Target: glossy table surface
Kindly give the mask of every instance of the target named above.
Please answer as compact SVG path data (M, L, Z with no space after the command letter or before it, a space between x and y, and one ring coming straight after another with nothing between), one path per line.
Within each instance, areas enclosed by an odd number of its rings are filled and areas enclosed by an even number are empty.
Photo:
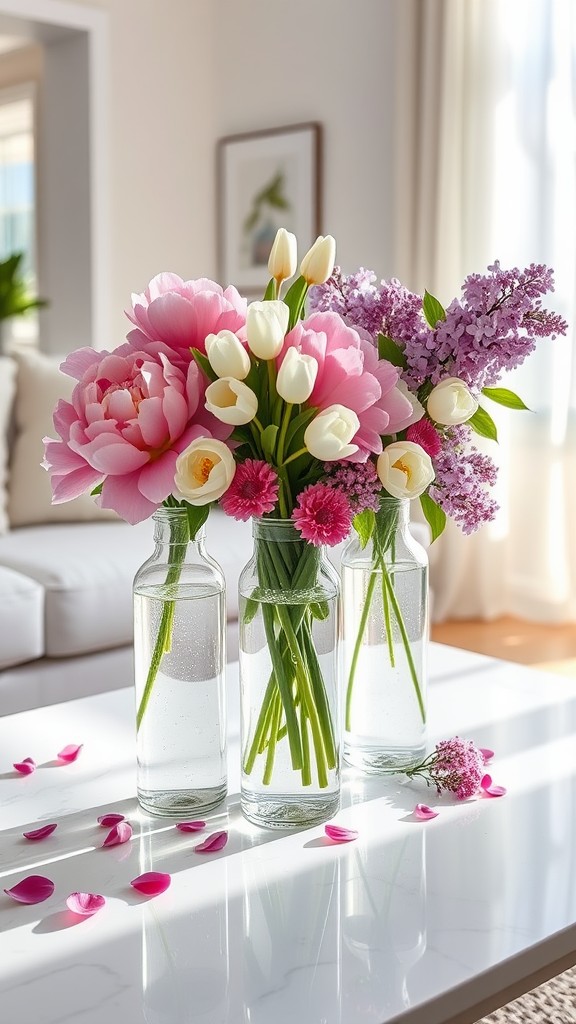
M323 826L286 834L259 830L243 820L238 804L237 668L229 666L231 699L230 794L226 807L208 815L208 832L228 828L229 842L222 852L202 857L192 852L200 837L179 832L170 821L142 815L134 799L133 694L127 689L0 719L0 871L3 890L30 874L48 875L57 886L49 900L34 906L20 905L0 892L0 1019L3 1024L237 1024L382 1024L393 1021L428 1024L465 1018L471 1007L514 984L527 987L531 974L576 951L576 682L457 650L431 645L430 741L458 734L497 751L490 774L509 791L504 798L455 803L402 778L370 779L346 768L341 808L333 821L359 830L357 841L337 846L325 839ZM135 827L130 844L102 850L104 831L95 821L105 811L121 811ZM147 899L130 888L129 880L151 868L172 873L172 885L163 895ZM65 897L75 890L104 894L107 905L92 918L79 919L66 909ZM21 833L43 822L59 822L55 834L40 842L28 842ZM54 756L67 743L84 743L80 758L72 765L55 765ZM441 813L431 822L416 822L410 813L420 800L434 805ZM34 775L20 777L10 767L28 755L40 764Z

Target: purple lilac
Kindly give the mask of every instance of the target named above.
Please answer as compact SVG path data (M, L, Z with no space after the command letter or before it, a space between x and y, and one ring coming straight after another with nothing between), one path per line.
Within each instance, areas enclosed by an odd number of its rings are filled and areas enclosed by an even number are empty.
M421 764L405 772L409 777L422 776L428 785L433 784L439 795L444 791L455 793L458 800L464 800L476 795L481 788L481 783L484 776L484 761L481 751L470 741L463 740L457 737L439 742L432 753Z
M502 372L519 366L534 349L538 337L555 337L566 332L567 324L559 315L542 309L542 296L553 289L552 270L542 265L532 264L524 270L502 270L497 260L484 275L472 274L464 282L461 301L456 299L447 307L446 318L433 330L426 330L405 340L404 351L408 364L404 377L409 387L417 387L427 380L435 384L447 376L456 376L478 391L497 382Z
M436 477L429 490L430 497L437 502L447 515L454 520L465 534L474 533L480 526L495 519L498 506L486 492L485 487L494 486L497 476L497 468L489 456L485 455L469 443L471 431L466 425L449 428L444 435L442 451L433 460Z
M333 462L323 464L326 475L324 482L327 486L340 490L346 495L353 509L355 515L367 509L378 511L379 507L379 496L382 486L373 463L369 460L364 463L351 463Z
M325 284L312 288L310 295L310 309L324 311L333 310L339 313L349 325L367 331L375 342L378 333L382 332L401 343L421 333L425 327L422 312L422 297L407 290L397 279L376 283L376 274L361 267L356 274L345 276L337 266L332 275Z

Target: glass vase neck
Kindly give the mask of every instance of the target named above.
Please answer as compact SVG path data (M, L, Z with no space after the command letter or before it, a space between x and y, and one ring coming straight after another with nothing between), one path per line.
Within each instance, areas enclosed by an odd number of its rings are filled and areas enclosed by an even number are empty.
M194 538L190 537L190 531L187 510L181 507L172 507L160 506L153 515L154 527L154 541L158 544L195 544L199 545L203 544L205 537L205 527L203 526L198 529Z
M273 519L253 517L252 526L253 537L256 541L260 540L290 543L299 542L303 542L301 535L297 530L294 521L290 519Z
M410 498L398 498L386 496L380 498L380 505L379 514L384 518L394 518L397 529L408 529L410 514Z

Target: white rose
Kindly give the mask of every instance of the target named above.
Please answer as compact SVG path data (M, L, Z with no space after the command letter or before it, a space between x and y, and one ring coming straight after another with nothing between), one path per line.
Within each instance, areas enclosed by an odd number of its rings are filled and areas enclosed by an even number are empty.
M289 308L282 300L268 300L259 302L252 302L248 307L246 325L247 338L249 348L257 358L267 360L275 358L280 353L288 327L289 317Z
M238 380L244 380L250 370L250 356L236 335L231 330L223 330L215 334L208 334L205 340L206 353L211 366L218 377L232 377Z
M358 446L350 442L360 428L360 423L356 413L341 405L335 404L324 410L315 417L306 429L304 436L304 444L312 456L322 461L335 461L343 459L359 450Z
M394 498L414 498L422 494L435 477L433 466L430 457L424 449L416 443L408 441L398 441L392 443L385 448L378 458L376 467L378 476L383 486Z
M222 377L209 385L205 392L205 408L213 415L222 422L233 425L242 425L250 422L256 414L258 407L258 400L256 394L248 386L232 377Z
M449 377L440 382L430 393L427 403L427 412L431 419L440 424L447 425L457 425L465 422L473 416L478 407L478 402L471 393L467 385L457 377Z
M277 375L276 387L279 395L287 402L296 404L305 402L310 396L314 387L318 370L318 362L314 357L300 353L295 347L291 346L287 350Z
M297 260L297 241L295 235L280 227L277 232L273 243L268 262L270 276L279 282L287 280L293 276L296 270Z
M221 497L229 487L235 474L236 464L230 450L224 442L212 438L202 437L193 441L176 459L175 485L178 497L184 499L193 505L202 506Z
M323 283L332 275L335 261L336 243L332 235L326 236L319 236L305 255L301 263L300 272L308 285L318 285Z

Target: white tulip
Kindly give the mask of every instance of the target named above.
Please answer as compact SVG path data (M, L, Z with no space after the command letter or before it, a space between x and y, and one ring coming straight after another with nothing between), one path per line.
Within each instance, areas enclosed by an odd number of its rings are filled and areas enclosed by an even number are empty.
M433 388L428 398L427 405L427 412L431 419L440 424L447 425L457 425L465 422L471 418L478 408L478 402L471 393L465 382L455 377L450 377L443 380Z
M277 231L268 262L269 275L279 283L290 278L295 274L297 263L297 241L295 235L282 228Z
M226 424L241 425L249 423L255 417L258 407L258 400L256 395L248 386L232 377L223 377L207 386L205 394L205 408L218 419Z
M236 335L231 330L223 330L215 334L208 334L205 340L206 353L211 366L218 377L232 377L238 380L244 380L249 373L251 364L249 354Z
M300 272L308 285L318 285L323 283L331 276L334 267L336 246L335 239L330 235L318 237L304 257L300 266Z
M185 500L194 506L202 506L221 497L228 488L235 474L236 466L232 453L224 442L209 437L200 437L192 442L176 459L175 485L177 498Z
M292 345L287 350L277 375L276 387L279 395L287 402L296 404L305 402L310 396L313 390L318 370L318 362L313 356L302 354Z
M248 345L253 354L259 359L269 360L275 358L280 353L288 327L289 317L289 308L282 300L268 300L251 303L248 307L246 325Z
M425 450L415 442L405 441L398 441L392 443L385 448L378 458L376 467L378 476L383 486L390 495L397 498L414 498L423 493L430 483L434 480L435 474L431 459Z
M310 454L321 461L335 461L344 459L358 450L358 446L350 442L360 428L360 423L356 414L351 410L339 404L335 404L325 409L314 418L307 428L304 435L304 443Z

